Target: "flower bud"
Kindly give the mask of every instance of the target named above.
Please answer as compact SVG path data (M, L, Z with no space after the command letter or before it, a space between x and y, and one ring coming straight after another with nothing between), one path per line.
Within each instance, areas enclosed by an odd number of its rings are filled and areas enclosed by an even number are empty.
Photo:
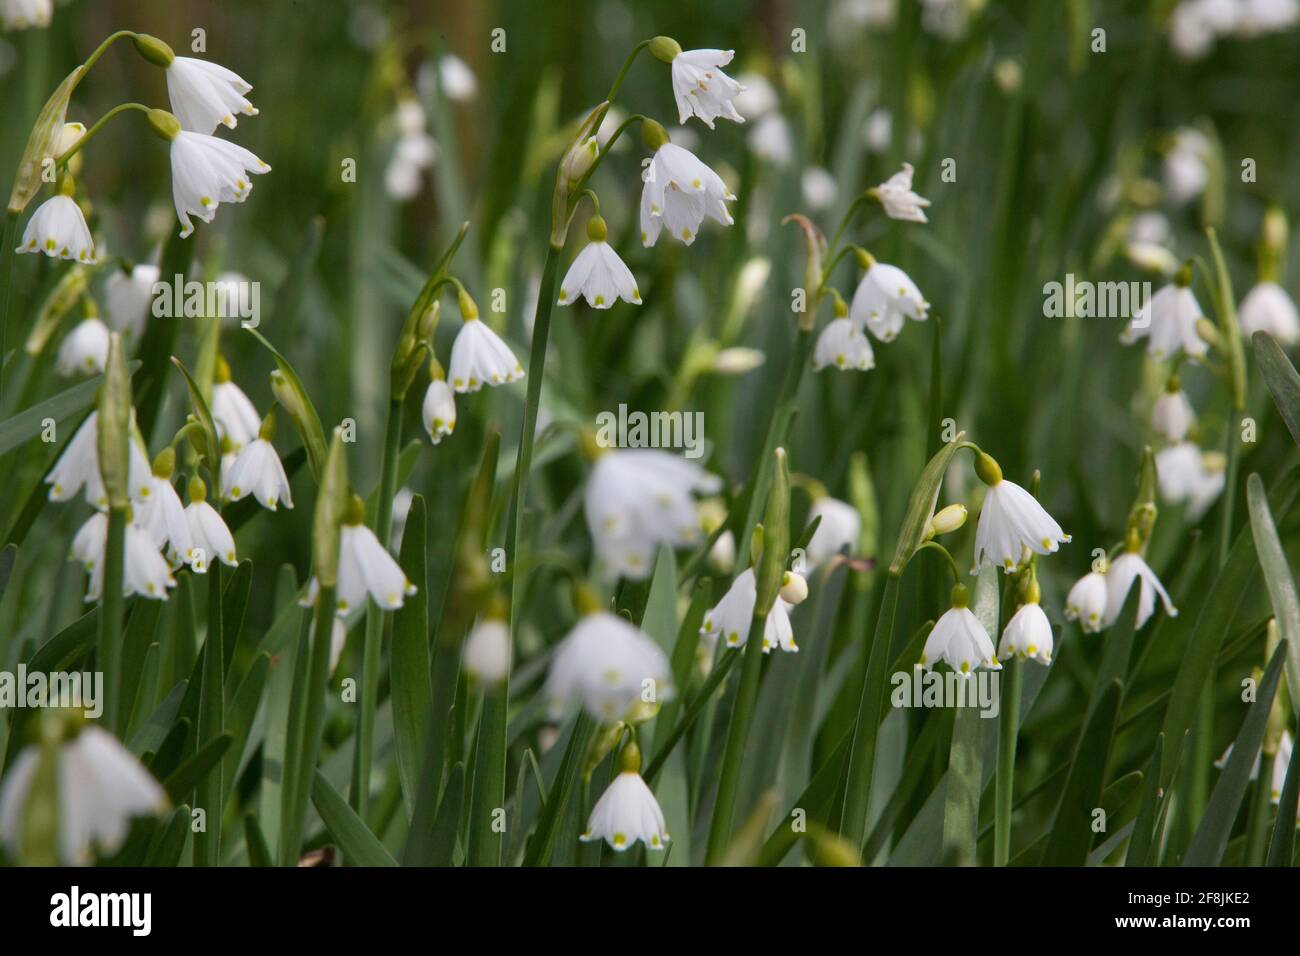
M662 62L669 64L683 51L680 45L674 38L660 35L650 40L648 48L652 55Z
M170 66L175 59L174 51L167 43L155 37L145 34L134 34L132 40L138 53L149 62L164 69Z
M124 360L120 333L110 333L108 353L98 407L97 451L100 470L109 507L116 510L126 508L129 503L129 443L131 439L131 384Z
M654 152L670 141L667 131L660 123L648 118L642 121L642 138L647 148Z
M936 536L953 532L961 528L967 519L967 508L961 504L953 504L942 509L932 517L927 532L927 540Z
M599 154L599 143L593 135L577 142L564 157L562 165L562 172L571 186L580 181L592 167Z
M69 100L82 75L84 67L78 65L63 81L43 106L34 124L19 162L7 208L10 214L21 213L46 184L43 177L46 160L57 155L56 145L63 132Z
M348 501L348 471L342 430L336 427L323 469L313 519L313 536L312 541L313 569L322 588L333 588L337 583L337 578L341 523Z
M175 452L173 447L169 445L164 448L155 458L152 464L152 474L156 477L169 481L174 473L175 459Z
M807 598L808 590L805 578L797 573L788 571L784 573L782 585L779 594L781 599L792 605L797 605L801 603Z
M983 483L990 486L995 485L1001 481L1003 477L1000 467L994 458L981 451L977 456L974 467L977 475Z
M173 141L181 131L181 125L175 116L170 112L155 108L147 111L147 119L150 127L157 136L168 142Z

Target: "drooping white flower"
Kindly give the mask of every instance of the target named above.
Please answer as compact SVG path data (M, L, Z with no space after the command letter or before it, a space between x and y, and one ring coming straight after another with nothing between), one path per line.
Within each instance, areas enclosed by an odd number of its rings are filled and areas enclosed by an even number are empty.
M88 571L92 571L102 560L107 533L108 516L105 512L96 511L90 518L85 521L74 536L69 552L69 560L76 560Z
M746 120L737 110L734 101L745 88L721 69L734 58L734 51L701 49L688 51L679 51L671 60L671 81L679 115L679 123L684 125L692 115L697 117L711 129L718 117L742 123Z
M422 406L422 415L424 426L433 444L438 444L443 438L452 435L456 422L456 410L453 390L444 379L438 378L430 381Z
M153 289L160 276L160 269L154 265L144 263L133 266L129 274L119 269L113 269L106 283L106 315L109 325L115 330L131 336L138 336L143 330L153 299Z
M160 552L149 533L132 521L127 524L125 536L125 553L123 569L123 589L125 595L135 594L148 599L163 600L167 598L167 589L176 585L169 563ZM92 580L97 580L96 586L102 585L103 568L101 564L92 573ZM93 598L87 596L87 602L98 599L98 594Z
M171 111L180 122L183 129L202 134L211 134L220 124L232 129L237 126L236 114L257 115L258 111L245 96L253 87L234 72L213 62L187 57L175 57L165 71Z
M874 367L874 353L869 340L858 324L847 317L839 317L832 320L820 333L814 349L813 363L816 370L832 367L842 370L854 370L865 371Z
M607 228L602 217L593 216L588 225L589 241L571 264L561 284L557 302L561 305L570 305L580 297L584 297L590 307L607 310L619 297L630 304L641 304L641 296L633 274L614 249L606 242Z
M639 580L650 574L658 545L663 543L675 548L694 545L701 536L693 493L712 494L721 488L721 480L685 458L655 448L608 449L595 460L584 499L586 518L599 561L609 574Z
M1106 626L1106 613L1108 597L1107 579L1104 572L1092 571L1075 582L1068 593L1065 606L1065 615L1068 620L1078 620L1081 630L1085 633L1097 633Z
M227 473L223 474L222 487L231 501L238 501L250 494L265 508L274 512L281 501L287 509L293 507L289 482L279 457L269 440L259 436L244 446L237 454Z
M736 558L736 547L735 538L732 532L728 530L719 535L710 549L708 559L710 566L724 574L729 574L734 567Z
M390 196L399 201L408 201L420 192L423 172L434 164L438 154L437 142L426 132L426 119L424 109L416 99L408 96L399 101L395 114L399 135L391 157L385 171L385 186Z
M672 697L671 672L666 655L652 639L621 617L601 610L584 615L557 647L551 661L544 692L553 716L559 717L570 703L579 702L595 720L608 722L624 718L635 706L660 704Z
M857 546L861 532L861 516L851 504L828 496L821 496L811 505L808 516L808 524L820 517L820 521L806 547L806 559L810 568L815 568L844 551L851 554Z
M1241 0L1237 31L1244 36L1253 36L1263 33L1280 32L1290 29L1300 20L1300 3L1295 0Z
M261 416L241 388L231 380L229 367L223 358L218 358L214 382L212 386L210 407L219 440L229 439L232 451L237 452L257 437L261 424Z
M912 190L913 168L910 163L903 163L901 170L875 189L875 193L886 213L892 219L922 223L928 221L923 209L930 205L930 201L920 196Z
M1227 479L1218 453L1204 453L1195 443L1183 441L1162 449L1155 456L1155 464L1161 496L1170 503L1186 503L1188 520L1195 522L1221 494Z
M180 130L171 139L170 153L174 204L181 227L180 237L185 238L193 232L192 214L205 223L212 223L221 202L243 203L252 191L252 180L246 173L260 175L269 172L271 167L245 148L225 140L199 132Z
M478 622L467 637L462 655L462 661L465 671L481 683L491 685L499 684L509 672L511 656L511 642L508 624L503 619L487 618Z
M220 513L206 501L206 489L201 479L192 476L189 489L190 504L184 509L192 540L193 551L190 563L194 573L206 573L213 558L233 568L238 564L233 536Z
M28 222L20 244L15 251L19 253L42 253L49 257L75 261L85 264L92 264L98 261L90 231L80 207L72 197L60 194L52 197L41 204Z
M969 598L967 589L960 584L953 588L953 605L936 622L926 640L918 666L931 668L940 661L944 661L957 673L968 676L977 668L1000 669L993 644L983 625L967 605Z
M1216 36L1216 31L1213 25L1205 16L1201 0L1182 0L1174 9L1170 17L1169 26L1169 36L1171 48L1184 60L1196 60L1202 58L1213 48Z
M454 102L467 102L476 96L478 88L476 77L466 62L454 54L448 53L442 56L438 62L438 82L443 95Z
M795 571L786 571L783 576L779 594L780 599L793 606L800 604L807 599L808 593L807 580L803 575Z
M151 479L153 491L148 500L135 506L135 518L140 527L147 533L157 549L163 552L173 566L193 561L194 549L193 538L183 505L169 477L165 477L154 474Z
M1124 602L1135 580L1140 582L1136 628L1140 630L1154 613L1155 598L1158 593L1169 617L1177 616L1178 610L1174 607L1168 594L1154 572L1136 550L1126 551L1113 561L1105 576L1107 588L1107 603L1104 624L1107 628L1114 624L1122 610Z
M71 500L85 486L85 501L98 509L108 508L107 496L100 473L98 458L98 411L92 411L79 428L45 479L50 486L49 501L60 502ZM132 439L129 443L128 493L133 500L145 500L151 495L152 487L149 463L137 441Z
M364 508L359 499L354 499L347 522L341 527L336 599L338 614L344 614L363 606L368 594L382 610L394 610L402 607L405 597L416 593L417 588L407 577L398 563L380 542L374 532L363 523Z
M864 326L880 341L889 342L901 331L906 317L921 322L927 318L929 305L911 278L898 267L865 257L866 269L855 290L849 309L849 317L860 326Z
M1210 143L1199 130L1189 127L1178 130L1175 134L1173 145L1165 155L1163 165L1163 178L1166 196L1174 206L1182 205L1199 196L1205 189L1209 179L1208 157L1211 151Z
M57 842L60 862L79 866L93 862L96 851L108 857L117 852L125 840L132 817L154 815L169 806L166 793L145 767L114 736L93 724L85 724L77 735L58 744L54 777L57 785ZM40 744L33 744L20 751L0 787L0 840L15 857L22 845L32 791L44 755Z
M973 575L987 561L1009 573L1017 567L1028 550L1041 555L1057 552L1060 543L1068 543L1071 538L1032 495L1022 487L1003 478L997 463L986 454L980 452L976 462L976 472L987 487L977 526Z
M65 336L60 345L56 365L58 373L67 377L77 374L94 374L103 371L107 358L109 343L109 329L101 319L92 316L82 320Z
M449 372L449 377L454 391L460 393L479 391L484 385L497 386L520 380L524 375L524 369L503 339L482 320L475 315L467 316L453 344Z
M756 577L753 569L749 568L736 577L729 589L714 607L706 613L699 634L714 642L721 636L728 647L737 648L746 644L757 601ZM789 652L798 652L789 618L789 611L792 605L778 596L764 624L763 651L768 654L775 646Z
M763 74L751 72L737 75L736 80L742 90L734 97L733 104L744 119L756 119L779 108L779 98L775 88Z
M998 649L999 656L1004 659L1015 656L1025 659L1033 659L1046 666L1051 663L1053 648L1053 637L1050 622L1033 594L1034 599L1022 605L1011 618L1004 629ZM1036 583L1032 586L1037 589Z
M790 125L780 113L771 113L761 118L750 131L747 137L748 148L759 158L766 161L779 168L789 167L795 157L794 140Z
M1294 741L1289 731L1283 730L1275 753L1270 784L1270 802L1275 805L1279 803L1284 785L1288 768L1293 755ZM1224 770L1232 754L1233 747L1231 743L1214 765L1218 768ZM1253 781L1258 780L1262 755L1257 753L1248 778Z
M640 222L643 245L652 248L664 226L671 236L687 245L692 244L706 216L724 225L732 225L734 221L725 203L736 198L727 188L720 176L688 150L665 140L658 148L643 173L643 186L640 208Z
M1168 386L1155 401L1152 413L1152 427L1165 441L1182 442L1195 419L1195 413L1186 395L1179 386L1176 379L1171 379Z
M1176 281L1160 289L1148 302L1144 303L1121 335L1121 343L1130 344L1146 337L1148 355L1158 360L1171 358L1181 349L1185 350L1190 358L1199 359L1205 356L1208 346L1200 337L1196 329L1196 322L1204 316L1189 286Z
M32 28L46 28L51 24L53 5L52 0L0 0L0 29L6 32L14 32Z
M622 853L640 840L648 849L661 850L670 839L663 813L654 795L637 770L623 770L611 782L592 809L585 832L580 835L580 841L587 842L605 840L611 848Z
M821 166L810 166L805 168L801 176L801 193L805 204L813 211L821 211L830 207L835 201L838 191L838 186L832 174Z
M1264 331L1286 347L1300 341L1300 317L1294 302L1284 288L1274 282L1264 281L1254 286L1242 301L1239 311L1239 320L1242 333L1248 338L1257 331Z

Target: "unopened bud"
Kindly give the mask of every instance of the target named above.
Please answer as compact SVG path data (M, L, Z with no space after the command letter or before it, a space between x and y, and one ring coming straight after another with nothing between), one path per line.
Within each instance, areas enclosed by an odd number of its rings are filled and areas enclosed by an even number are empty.
M806 579L798 573L788 571L784 574L781 588L779 594L781 599L792 605L797 605L803 602L808 596L808 590Z
M932 517L927 530L927 540L936 536L953 532L963 527L967 517L967 508L961 504L953 504L943 508Z

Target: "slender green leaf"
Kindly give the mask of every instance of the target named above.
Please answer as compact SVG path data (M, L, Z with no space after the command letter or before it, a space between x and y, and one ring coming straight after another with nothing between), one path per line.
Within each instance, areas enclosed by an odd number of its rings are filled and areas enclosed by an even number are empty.
M388 867L397 865L391 854L365 825L320 771L316 770L313 778L311 798L325 826L336 841L348 861L354 865Z

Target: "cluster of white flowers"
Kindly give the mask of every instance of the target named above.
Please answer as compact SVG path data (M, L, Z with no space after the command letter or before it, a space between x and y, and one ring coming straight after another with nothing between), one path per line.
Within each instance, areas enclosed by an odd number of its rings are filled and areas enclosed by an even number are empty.
M432 166L438 155L437 142L427 133L425 112L420 103L412 96L401 98L396 108L394 119L398 134L391 158L385 170L384 183L389 196L399 202L408 202L418 194L421 188L424 172Z
M1169 24L1170 43L1177 54L1186 60L1197 60L1209 54L1218 39L1231 37L1248 38L1289 30L1300 21L1300 2L1296 0L1181 0L1171 14Z

